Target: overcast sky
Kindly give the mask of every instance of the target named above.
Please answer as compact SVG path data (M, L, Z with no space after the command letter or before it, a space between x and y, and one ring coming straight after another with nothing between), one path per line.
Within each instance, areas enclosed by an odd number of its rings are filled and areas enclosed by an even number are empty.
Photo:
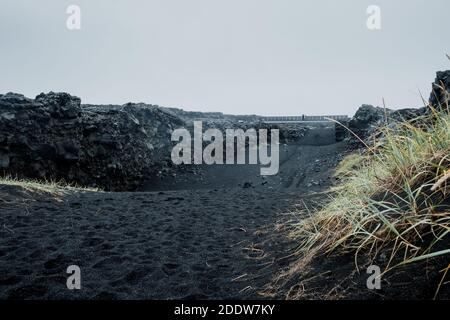
M40 92L65 91L80 97L83 103L120 104L133 101L183 108L187 110L216 111L238 114L284 115L311 114L352 114L363 102L381 106L383 96L388 106L399 108L421 106L420 90L427 98L437 70L450 69L450 62L444 56L450 49L448 28L450 0L310 0L148 0L0 0L0 93L11 91L34 97ZM366 27L367 7L373 4L381 7L381 30L371 31ZM81 8L81 30L68 30L66 9L73 3Z

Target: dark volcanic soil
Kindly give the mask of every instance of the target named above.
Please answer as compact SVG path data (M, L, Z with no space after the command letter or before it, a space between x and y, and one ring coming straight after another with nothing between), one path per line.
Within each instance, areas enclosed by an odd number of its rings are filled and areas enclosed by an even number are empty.
M307 136L302 144L281 146L282 157L279 176L263 178L259 174L259 166L200 166L191 171L166 178L149 180L142 192L109 193L103 192L71 192L58 198L26 191L18 187L0 185L0 299L77 299L81 298L130 299L152 298L157 299L183 298L187 299L260 298L258 292L291 259L287 258L294 244L286 242L282 235L275 231L276 223L283 214L292 210L302 201L313 202L316 193L327 189L332 183L329 170L337 164L345 147L343 143L317 146L307 145L309 141ZM68 290L66 286L66 268L73 263L81 268L82 290ZM325 144L334 132L324 130L318 133Z

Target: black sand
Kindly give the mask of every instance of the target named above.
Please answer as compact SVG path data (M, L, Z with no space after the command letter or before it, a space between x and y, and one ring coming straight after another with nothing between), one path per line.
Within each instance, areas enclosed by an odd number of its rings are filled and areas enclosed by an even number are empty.
M308 201L316 193L327 189L331 183L330 170L338 161L345 148L344 144L310 146L306 137L303 145L281 146L282 161L279 175L263 179L259 174L259 166L203 166L196 168L195 173L184 173L168 179L148 181L143 192L108 193L98 192L78 192L65 195L58 200L50 196L26 192L18 187L0 186L0 299L78 299L82 298L129 299L183 299L262 298L257 292L271 280L275 273L289 262L288 254L295 244L289 243L275 230L277 221L303 200ZM81 267L82 290L67 290L66 285L66 268L73 264ZM323 130L325 145L330 132Z

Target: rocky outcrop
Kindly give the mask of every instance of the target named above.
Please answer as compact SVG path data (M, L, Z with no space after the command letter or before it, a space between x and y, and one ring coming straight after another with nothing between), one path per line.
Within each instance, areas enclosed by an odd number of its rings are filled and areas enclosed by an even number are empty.
M350 121L348 126L351 131L361 139L366 139L374 133L377 127L386 122L387 116L391 111L380 107L375 107L371 105L363 104L357 111L354 116ZM351 135L349 138L354 139L354 135Z
M280 143L291 142L303 137L308 129L301 126L282 124L277 125L264 123L256 116L235 116L216 113L187 112L180 109L166 108L153 105L128 103L124 105L82 105L80 99L65 93L50 93L31 99L19 94L9 93L0 96L0 174L16 176L20 178L32 178L52 180L60 180L85 186L93 186L115 191L136 189L149 176L161 177L173 169L170 157L172 145L171 134L176 127L193 128L193 121L202 120L204 129L215 128L223 132L227 129L280 129Z
M0 169L2 173L25 178L32 178L62 180L87 186L97 186L109 190L132 190L140 185L148 172L154 170L170 156L171 143L170 138L173 128L183 125L183 121L177 117L166 112L157 107L140 104L128 104L121 106L82 106L80 99L65 93L51 93L38 95L34 100L19 94L10 93L0 96Z
M437 72L435 80L432 84L432 91L430 95L429 102L430 105L439 110L443 109L448 110L450 99L450 70L445 71L441 71Z
M426 107L421 107L423 108L409 108L401 109L393 111L389 114L388 120L392 122L393 121L401 122L406 121L412 121L426 115L428 111Z
M425 116L431 112L430 106L438 110L448 110L448 106L450 101L450 70L437 72L435 80L432 84L432 88L429 100L429 106L420 108L409 108L392 111L393 110L376 107L369 105L363 105L359 108L354 116L349 123L349 128L359 137L364 140L376 133L379 126L385 124L392 126L397 122L408 121L414 123L419 122L423 124L422 116ZM354 136L350 136L350 142L358 142L358 139L354 138Z
M349 128L354 134L349 135L349 139L352 144L360 145L361 141L353 135L355 134L362 140L369 144L372 142L370 138L375 136L380 137L381 132L378 129L383 126L395 127L396 123L407 121L413 123L420 121L421 117L425 116L429 109L425 107L421 108L408 108L396 110L386 109L388 108L375 107L371 105L362 105L357 111L349 123Z
M52 93L37 96L35 100L30 99L18 94L9 93L0 97L0 157L2 161L0 169L4 172L21 177L56 179L73 175L73 166L80 160L82 147L81 142L83 136L80 100L67 94L56 94Z

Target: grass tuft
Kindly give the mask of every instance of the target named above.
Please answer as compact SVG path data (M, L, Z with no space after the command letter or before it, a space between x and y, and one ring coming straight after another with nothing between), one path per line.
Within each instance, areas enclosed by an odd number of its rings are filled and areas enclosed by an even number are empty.
M46 181L25 179L21 179L9 176L4 177L0 177L0 185L15 186L20 187L29 192L41 194L46 194L51 195L55 197L60 197L66 194L74 192L86 192L88 191L95 192L102 191L96 188L89 188L81 187L75 184L70 184L63 181L52 181L50 180Z
M450 115L447 111L434 111L427 118L383 127L381 140L363 154L353 154L345 158L334 172L336 177L346 177L339 186L334 188L331 201L316 213L294 225L289 235L299 243L298 252L301 261L310 261L312 252L315 255L335 253L353 253L357 271L359 255L364 254L364 259L375 259L379 254L388 252L390 257L384 271L389 271L401 265L409 264L450 254L450 244L449 239L450 223Z

